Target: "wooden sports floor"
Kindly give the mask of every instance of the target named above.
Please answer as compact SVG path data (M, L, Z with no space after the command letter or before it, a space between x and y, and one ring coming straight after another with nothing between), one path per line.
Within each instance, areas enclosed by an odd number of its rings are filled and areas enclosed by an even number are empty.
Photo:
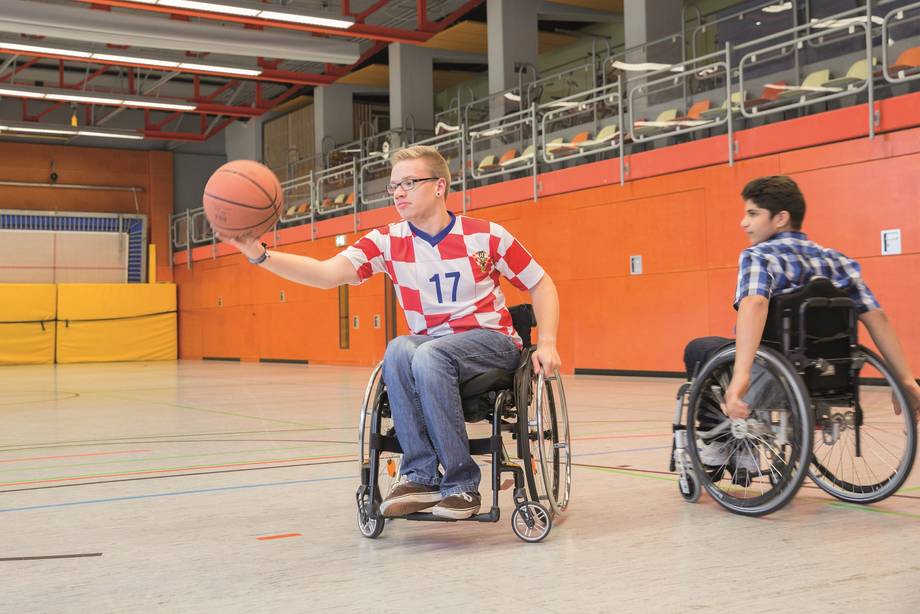
M727 513L704 494L697 505L682 501L675 476L667 472L676 379L566 376L575 463L571 506L543 543L525 544L510 529L510 495L503 491L503 518L498 524L390 522L376 541L360 536L355 521L357 417L370 368L183 361L166 363L2 367L0 381L0 612L682 612L810 612L845 611L915 613L920 610L920 473L916 469L898 494L870 508L839 503L807 482L790 505L769 517L753 519Z

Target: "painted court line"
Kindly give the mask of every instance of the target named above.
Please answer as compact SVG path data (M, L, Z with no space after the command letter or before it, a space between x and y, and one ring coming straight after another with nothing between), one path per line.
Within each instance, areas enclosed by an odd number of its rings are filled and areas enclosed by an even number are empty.
M54 469L63 471L79 467L88 467L104 465L124 465L130 463L149 463L171 461L178 459L183 459L209 457L216 457L232 455L245 455L249 456L269 452L276 452L297 450L303 452L306 446L302 444L297 446L280 447L263 449L219 451L215 452L205 452L194 454L159 456L135 459L122 459L59 465L55 465ZM19 467L11 469L1 469L0 473L35 471L47 470L48 466L38 467Z
M10 463L34 460L54 460L70 458L126 454L152 452L152 450L128 450L124 451L119 451L97 452L66 455L35 457L28 457L12 459L0 459L0 463Z
M102 556L102 552L98 553L69 554L55 555L32 556L0 558L0 562L5 561L20 561L43 560L57 559L76 558L97 557Z
M281 463L348 458L352 458L354 454L346 455L304 457L248 462L213 465L201 465L138 471L125 472L106 474L96 474L45 479L5 483L0 483L0 487L20 486L24 485L73 481L94 478L110 478L173 472L204 469L219 469L223 468Z
M830 501L825 504L832 507L846 509L870 513L908 518L916 520L920 520L920 514L881 509L880 508L848 503L839 501Z
M115 483L177 478L197 476L209 476L228 473L234 473L317 466L322 465L352 463L357 461L357 457L345 458L347 459L303 463L229 469L187 473L175 473L167 475L160 475L133 477L108 480L102 480L87 482L58 484L12 489L0 490L0 494L37 490L43 490L89 486Z
M288 533L284 534L260 536L255 539L262 541L281 539L296 537L300 537L303 535L299 533Z
M312 483L347 479L356 480L356 475L351 474L346 476L340 476L278 482L253 484L183 491L178 491L101 499L87 500L53 504L48 504L11 508L0 509L0 513L27 511L78 506L134 500L220 492L249 489Z

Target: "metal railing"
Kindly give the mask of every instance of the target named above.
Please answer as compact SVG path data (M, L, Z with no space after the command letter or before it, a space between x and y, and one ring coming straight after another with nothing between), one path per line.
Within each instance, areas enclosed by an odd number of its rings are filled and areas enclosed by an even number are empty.
M503 117L479 123L469 127L468 135L469 153L473 163L470 169L470 174L473 179L479 180L506 175L511 172L533 167L536 159L534 152L536 140L535 117L536 105L507 115ZM477 144L488 143L486 150L490 152L495 149L501 150L498 156L488 152L477 162ZM516 157L503 161L499 158L513 147L516 151ZM489 155L493 155L494 161L490 166L483 166L482 161ZM530 155L525 159L524 152L529 146L531 150Z
M701 21L690 33L689 39L689 44L691 52L691 57L699 57L698 37L703 34L716 27L721 23L725 23L732 21L743 20L746 15L765 12L764 9L785 5L786 3L776 0L768 0L768 1L751 7L747 7L740 10L709 21ZM779 12L788 13L793 27L797 27L798 4L798 0L790 0L788 9Z
M703 75L708 79L717 79L721 75L724 80L725 101L731 101L730 54L730 48L727 44L724 50L699 58L695 58L674 67L683 69L675 73L672 69L663 69L644 76L641 82L628 90L627 101L629 112L629 135L632 141L637 143L707 130L727 124L731 134L732 118L732 106L730 102L726 106L725 116L714 115L706 118L693 118L682 116L662 122L640 120L635 116L639 106L635 100L638 95L652 96L660 89L672 89L686 84L687 79L696 79ZM684 98L683 103L686 109L689 101ZM688 91L685 86L682 91Z
M881 51L882 75L886 82L894 84L904 83L915 80L920 79L920 67L901 67L893 76L890 71L889 47L894 44L894 37L892 33L892 27L920 21L920 2L895 8L885 15L882 22ZM917 11L916 15L904 15L912 11Z
M619 151L622 183L623 153L622 138L624 127L624 117L621 92L622 78L615 83L600 86L588 91L537 106L537 113L540 118L539 129L539 149L542 164L552 165L567 161L595 156L613 151ZM563 124L562 130L570 132L589 126L591 138L584 141L555 143L547 138L560 132L559 124ZM616 133L609 138L599 141L597 137L603 128L613 123L617 124ZM604 122L602 118L614 118L608 122ZM577 121L583 117L587 121Z
M868 98L868 137L875 137L873 38L877 29L883 33L881 74L889 84L920 79L920 71L889 71L889 31L920 20L920 1L889 11L878 25L868 8L844 11L819 22L806 23L709 54L672 64L660 70L631 74L618 73L616 82L602 81L601 85L554 100L533 104L500 117L470 122L470 109L513 91L506 90L461 106L459 92L453 111L466 117L454 131L402 145L423 144L437 147L451 164L451 191L461 192L464 213L467 209L469 180L520 177L522 172L532 176L534 199L538 196L538 172L565 162L619 156L620 182L625 182L626 158L632 145L719 127L727 128L727 161L732 165L735 156L734 125L738 120L753 119L859 94ZM280 220L281 226L311 223L311 236L316 237L316 220L352 214L355 232L359 229L359 213L390 201L385 189L390 166L382 144L389 135L406 136L397 129L332 149L360 148L348 162L317 171L306 168L314 164L312 159L294 161L301 174L283 182L286 204ZM751 82L754 66L791 56L819 38L827 42L858 40L867 66L865 79L855 77L832 79L824 83L846 84L839 87L781 86L792 93L766 105L744 103L744 93ZM215 241L201 207L171 216L170 231L171 253L186 250L191 263L191 248ZM671 90L680 117L643 130L638 121L644 109L657 109L670 103L660 100ZM691 104L690 90L698 92L697 100L724 96L724 103L699 114L702 120L692 121L685 115ZM543 85L591 67L583 64L536 80L526 87L521 103ZM517 151L511 162L500 163L500 156L512 148ZM585 145L571 136L585 131L593 135ZM679 34L642 45L644 49L666 40L682 40ZM486 154L496 156L488 168L479 165ZM603 59L603 66L637 48ZM797 60L794 67L797 83L801 83L801 66ZM375 140L381 146L375 155L369 155ZM766 78L785 79L781 71ZM774 1L757 7L776 5Z
M861 37L865 45L865 59L867 63L867 78L863 81L845 86L826 86L822 85L808 86L773 86L788 93L782 93L774 100L758 106L741 105L741 114L747 118L754 118L804 107L845 97L864 91L868 91L869 136L874 137L873 87L872 36L872 29L868 27L869 17L864 11L862 21L857 21L833 28L828 28L818 32L809 33L815 24L806 24L789 31L772 35L747 44L741 48L771 39L792 34L792 38L775 44L758 48L743 55L738 62L738 85L741 92L745 91L744 81L746 66L755 64L773 52L788 53L790 46L800 48L806 42L819 37L842 33L853 34L858 29L862 30Z
M312 222L316 204L316 195L314 175L312 171L306 175L291 179L281 184L284 197L283 210L279 219L281 224L291 224L299 222Z
M350 162L319 171L314 174L315 178L316 200L317 204L314 210L314 219L318 216L330 217L349 212L353 212L354 220L354 230L357 231L358 225L357 215L358 209L358 159L354 159ZM338 192L335 198L325 196L334 191ZM345 195L340 202L335 202L339 195ZM348 204L349 192L345 191L350 188L351 202Z

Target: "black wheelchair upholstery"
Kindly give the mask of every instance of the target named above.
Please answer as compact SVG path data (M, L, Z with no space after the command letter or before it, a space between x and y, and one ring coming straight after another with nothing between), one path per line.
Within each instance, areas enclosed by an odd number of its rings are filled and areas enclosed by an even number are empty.
M854 303L826 277L815 277L806 286L796 291L772 298L763 337L764 344L783 353L802 374L809 392L812 396L854 394L856 383L853 379L851 365L853 353L858 343L858 329Z
M511 520L512 528L517 536L527 542L540 541L548 534L555 516L566 509L570 497L571 479L570 437L564 390L558 374L535 374L531 364L532 348L531 329L537 324L532 306L526 304L509 307L514 328L523 345L518 366L512 371L496 369L482 373L459 384L465 422L488 421L491 425L491 436L468 439L471 455L491 455L492 504L489 511L472 516L469 520L496 523L500 517L498 497L503 487L501 475L511 473L513 478L512 496L515 506ZM398 474L398 455L402 452L393 425L381 363L377 366L367 386L359 422L359 444L361 471L361 483L356 493L359 529L365 537L376 538L385 526L385 518L378 512L382 495L381 480L392 479ZM406 515L407 520L444 520L423 512ZM509 456L505 448L507 442L514 449L514 457ZM510 435L512 442L503 441L503 434Z
M750 414L745 418L729 419L720 409L733 372L736 349L734 342L717 349L679 390L675 415L671 470L679 472L681 496L693 503L704 488L720 505L736 513L755 516L774 512L790 501L806 475L825 492L843 501L863 504L877 502L895 493L909 475L916 452L917 436L912 411L899 411L908 405L898 380L879 356L859 343L855 303L826 277L815 277L800 289L771 298L761 344L756 353L749 392ZM861 377L864 367L872 369L871 389ZM725 443L728 454L718 453L712 442ZM752 392L758 377L761 384L755 396ZM706 465L701 450L706 451Z
M464 413L464 417L467 422L477 422L488 418L492 411L497 393L506 390L514 389L515 371L507 371L500 369L492 369L461 383L460 392ZM509 308L515 330L522 340L523 349L522 354L522 360L529 360L531 344L531 330L536 324L535 316L531 304L521 304Z

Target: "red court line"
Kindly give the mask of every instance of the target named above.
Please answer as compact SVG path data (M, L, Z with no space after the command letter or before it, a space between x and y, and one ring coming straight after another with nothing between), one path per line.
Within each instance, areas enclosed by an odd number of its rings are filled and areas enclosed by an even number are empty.
M127 451L113 451L75 454L71 455L48 456L38 457L28 457L13 459L4 459L0 460L0 463L5 463L18 462L32 460L51 460L71 458L94 456L124 454L150 452L153 450L129 450Z
M62 482L76 481L80 480L105 478L177 472L195 469L220 469L224 468L294 462L305 461L344 458L353 458L354 454L343 455L325 456L279 459L264 461L225 464L217 465L191 466L167 469L104 474L99 474L40 480L35 480L7 483L0 483L0 487L16 486L32 484Z
M257 537L256 539L261 541L270 540L289 538L294 537L299 537L303 535L299 533L286 533L288 534L283 534L264 536Z

